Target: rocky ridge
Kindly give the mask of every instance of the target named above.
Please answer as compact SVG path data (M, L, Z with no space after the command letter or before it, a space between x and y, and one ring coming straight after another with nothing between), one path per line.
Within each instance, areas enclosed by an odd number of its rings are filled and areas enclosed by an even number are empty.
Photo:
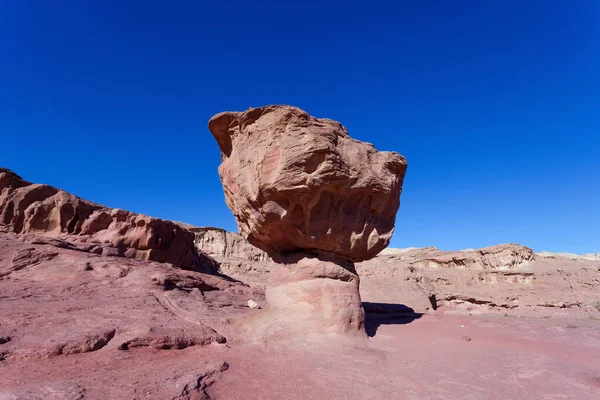
M557 253L543 251L545 252L536 253L541 257L554 258L566 258L575 260L578 259L594 261L600 261L600 253L577 254L565 252L555 252Z
M235 216L240 234L251 243L265 251L274 259L280 254L297 252L332 253L354 262L372 258L387 246L394 229L395 216L400 204L400 196L407 163L399 153L377 151L373 145L353 139L339 122L323 118L316 118L296 107L271 105L240 112L223 112L212 117L208 125L220 148L222 161L219 170L227 204Z
M531 313L542 315L577 313L600 317L600 298L597 294L600 289L600 267L594 261L583 258L554 256L550 257L534 253L530 248L516 244L503 244L475 250L442 251L433 247L400 249L388 248L373 259L355 264L356 271L360 278L360 294L367 307L372 309L374 304L403 304L406 312L429 313L441 308L453 313L497 313L515 315ZM274 265L268 261L255 261L241 253L237 255L236 261L220 258L222 271L256 288L264 290Z
M43 184L34 184L26 181L12 171L2 168L0 172L0 231L12 233L50 237L62 242L62 246L88 252L109 256L118 256L141 260L147 260L170 263L185 269L211 271L216 271L216 265L211 259L197 250L194 244L194 235L173 222L150 217L118 209L111 209L83 199L51 186Z

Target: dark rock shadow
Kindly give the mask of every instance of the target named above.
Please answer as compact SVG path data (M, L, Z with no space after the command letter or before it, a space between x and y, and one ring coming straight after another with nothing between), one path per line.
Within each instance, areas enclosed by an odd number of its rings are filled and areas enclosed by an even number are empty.
M365 311L366 321L365 326L366 332L369 337L374 337L380 325L398 325L407 324L421 317L424 314L415 312L412 308L403 304L381 303L363 302L362 304Z

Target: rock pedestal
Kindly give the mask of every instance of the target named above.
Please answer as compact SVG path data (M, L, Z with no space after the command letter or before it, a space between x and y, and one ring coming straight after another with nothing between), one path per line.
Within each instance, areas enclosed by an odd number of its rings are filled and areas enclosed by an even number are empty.
M351 263L328 261L315 258L303 258L294 264L279 264L271 271L268 285L265 291L267 305L264 311L262 327L268 334L283 337L288 336L341 335L364 336L364 326L365 318L359 292L359 278Z

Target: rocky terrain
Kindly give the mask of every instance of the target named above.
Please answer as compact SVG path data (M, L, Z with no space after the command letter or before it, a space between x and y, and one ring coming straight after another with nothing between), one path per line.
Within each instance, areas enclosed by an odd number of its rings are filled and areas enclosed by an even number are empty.
M220 276L176 268L170 264L100 255L69 248L52 238L8 233L0 234L0 385L0 399L237 399L242 392L247 399L311 399L334 398L363 399L433 399L556 398L595 399L600 393L600 312L587 298L599 294L600 262L535 258L517 269L530 269L535 277L530 284L508 280L468 280L489 268L489 264L468 269L441 263L444 267L425 269L412 266L432 261L431 249L412 250L402 262L397 255L382 255L357 266L366 313L368 340L362 345L313 345L309 348L279 341L251 343L235 321L261 311L247 307L248 299L264 305L264 292L258 282L267 280L270 261L253 261L230 257L229 262L244 265L236 274L239 280L247 274L252 286ZM492 297L545 298L541 306L498 307L478 301ZM423 279L428 279L439 304L433 311ZM444 300L444 292L457 297L451 301ZM574 299L582 305L567 307ZM510 257L502 267L513 265ZM510 274L515 270L496 270ZM437 280L440 273L446 281Z
M453 252L445 252L434 249L416 249L396 254L380 255L376 259L360 264L357 269L362 281L362 295L364 301L408 304L418 312L426 312L442 306L456 313L468 314L497 313L515 316L547 316L566 315L596 318L600 306L598 292L600 281L600 263L582 259L556 258L551 259L534 254L532 250L515 244L492 246L484 249ZM402 291L394 290L392 282L404 282Z
M69 246L97 254L172 263L181 268L196 270L215 270L209 259L200 259L194 245L194 235L174 223L118 209L110 209L79 198L62 190L43 184L33 184L24 180L12 171L2 168L0 172L0 228L2 232L13 232L19 234L34 234L58 239L69 238Z
M354 264L361 281L360 294L367 307L377 303L400 304L417 313L431 313L439 307L456 314L497 314L545 316L569 315L587 316L592 319L599 317L600 305L600 264L587 256L537 254L527 247L515 244L506 244L475 250L448 252L433 248L387 249L372 260ZM211 242L210 254L218 261L222 272L245 282L251 286L260 290L265 288L274 263L265 255L258 261L255 256L256 248L246 254L239 252L234 256L220 256L229 252L228 242L215 240ZM228 236L234 238L237 248L244 248L244 239L236 233L227 232ZM201 228L206 232L213 230L217 236L224 231L211 228ZM199 250L207 249L203 243L197 243Z
M576 259L591 260L593 261L600 260L600 253L577 254L570 253L564 252L555 253L549 252L540 252L539 254L541 257L554 258L558 257L563 258Z
M219 228L207 227L195 227L188 224L178 223L196 236L194 242L198 250L213 257L217 257L223 259L240 259L254 261L265 261L270 260L268 254L252 245L243 238L238 233L229 232Z
M369 261L356 264L367 317L368 339L364 346L299 348L275 341L259 345L249 343L234 321L260 311L247 307L248 299L264 304L264 289L273 260L256 257L257 252L238 234L204 228L220 270L246 283L200 272L183 270L170 264L104 255L79 249L66 239L30 234L0 233L0 385L0 399L191 399L195 398L236 399L243 392L248 399L301 399L340 398L420 399L497 398L495 392L511 398L560 398L594 399L600 392L600 371L596 362L600 354L600 312L595 305L599 294L600 262L541 257L518 245L498 246L487 250L449 253L431 249L389 250ZM438 308L434 311L430 298L433 293ZM206 242L197 239L197 245L202 249ZM494 365L485 372L480 371L485 365ZM343 383L352 378L351 387Z
M95 204L51 186L27 182L12 171L0 169L0 400L59 399L475 399L600 399L600 261L589 255L536 253L518 244L503 244L477 250L441 251L435 248L385 249L392 234L406 166L403 156L377 151L370 145L353 140L338 122L315 118L294 107L270 106L239 113L228 112L216 115L208 125L223 152L220 173L228 203L240 226L240 234L157 219Z

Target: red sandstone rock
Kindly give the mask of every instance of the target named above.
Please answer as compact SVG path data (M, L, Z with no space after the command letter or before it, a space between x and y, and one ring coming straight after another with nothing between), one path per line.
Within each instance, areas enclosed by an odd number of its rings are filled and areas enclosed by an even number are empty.
M194 245L194 235L174 223L118 209L111 209L79 198L62 190L46 185L29 183L11 171L0 168L0 231L22 234L32 234L57 238L68 238L71 247L100 254L171 263L181 268L192 269L215 270L215 264L207 256L198 253Z
M357 333L356 303L343 302L356 297L357 278L348 262L300 258L287 266L235 256L230 258L237 266L237 279L271 278L269 307L279 307L278 320L262 319L264 331L292 324L283 334L295 333L289 342L274 342L267 339L262 346L247 343L250 338L233 322L242 318L259 320L264 310L248 308L248 299L263 305L262 293L224 277L173 268L166 263L109 256L110 244L88 243L86 234L41 233L0 233L0 399L226 399L243 397L247 399L372 399L559 398L596 399L600 397L600 335L598 331L600 274L599 261L535 257L530 249L512 244L461 252L443 252L433 248L391 252L357 264L365 305L368 340L340 345L338 340L307 344L296 340L297 336L325 332L336 336L344 326ZM442 306L432 315L410 313L412 294L426 289L437 295ZM1 194L15 178L0 170ZM449 315L452 310L472 315Z
M538 315L542 316L577 315L583 318L599 318L600 300L597 295L600 288L600 271L598 262L575 255L564 257L535 254L530 248L515 244L502 244L475 250L444 251L434 248L387 249L373 259L354 264L360 279L360 294L368 313L380 308L377 304L398 305L399 309L411 310L418 313L431 312L439 306L447 312L462 314L509 314L513 316ZM265 289L272 273L277 268L276 263L237 258L217 257L222 272L256 288ZM213 242L213 250L217 253L223 251L222 243ZM238 243L241 249L245 247L242 243Z
M239 340L239 334L231 329L228 318L253 311L246 306L247 298L263 299L262 295L237 282L215 275L175 268L168 264L145 260L136 260L81 251L64 240L26 234L0 233L0 378L0 399L122 399L126 398L189 399L210 398L203 392L227 366L218 350ZM211 349L218 352L208 357L200 349ZM70 373L67 365L76 366Z
M219 170L227 204L236 218L240 234L275 258L280 253L309 251L334 253L353 261L367 260L373 257L388 245L394 228L395 215L399 207L403 180L407 164L405 158L395 152L379 152L370 144L352 139L341 124L333 120L316 118L297 108L289 106L267 106L242 112L226 112L215 115L209 122L209 128L219 145L222 155L222 163Z
M405 159L397 153L377 151L372 145L352 139L341 124L331 120L314 118L298 108L287 106L267 106L242 112L227 112L216 115L209 122L209 128L221 148L222 160L219 170L227 204L237 220L239 231L249 242L265 251L276 261L287 264L275 267L266 289L267 307L247 325L253 328L252 336L300 337L339 334L355 337L364 335L364 313L360 300L358 276L354 272L353 262L372 258L389 244L399 206L403 180L407 165Z

